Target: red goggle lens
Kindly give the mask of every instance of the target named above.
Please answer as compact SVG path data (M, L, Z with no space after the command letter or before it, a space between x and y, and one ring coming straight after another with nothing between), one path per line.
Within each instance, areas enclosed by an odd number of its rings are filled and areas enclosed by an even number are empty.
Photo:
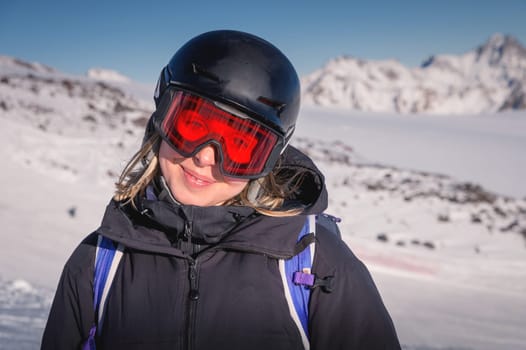
M185 156L191 156L199 147L212 141L219 145L222 156L221 168L224 174L239 177L248 177L255 176L263 172L271 154L279 139L277 135L269 129L250 119L237 116L221 109L211 102L201 97L177 90L174 94L169 108L161 125L161 131L166 140L179 152Z

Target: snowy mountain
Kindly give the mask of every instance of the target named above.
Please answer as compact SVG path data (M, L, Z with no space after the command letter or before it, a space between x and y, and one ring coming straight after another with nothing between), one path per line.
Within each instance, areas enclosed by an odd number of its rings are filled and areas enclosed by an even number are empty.
M501 194L476 183L449 176L457 165L451 152L460 153L458 148L446 149L450 154L441 159L430 151L445 148L438 140L452 141L451 134L457 134L469 148L484 152L473 140L503 143L517 150L515 154L492 146L498 158L510 158L522 168L526 121L515 114L477 121L440 117L447 125L441 130L432 118L407 118L346 115L343 111L307 107L303 109L293 144L311 156L326 176L330 199L328 212L341 218L343 239L368 266L392 315L405 350L497 349L526 350L526 335L522 332L526 297L526 198ZM145 122L154 105L144 88L126 79L100 79L114 74L97 74L84 77L68 75L46 66L3 56L0 60L0 147L3 167L0 183L4 184L0 198L0 241L0 349L37 349L55 286L63 265L74 248L87 234L97 228L119 172L140 144ZM384 154L395 147L406 159L411 154L400 152L405 142L412 148L420 148L442 168L440 172L381 163L369 154ZM396 134L401 135L392 147L381 142ZM422 139L405 137L401 130L422 135ZM500 182L508 182L508 169L501 169ZM437 137L430 137L430 131L445 130ZM492 158L486 153L481 156L488 166ZM380 153L368 153L369 146L380 149ZM380 138L370 130L381 130Z
M91 78L99 80L106 81L120 82L127 83L131 81L130 78L127 77L118 72L115 71L102 68L93 68L88 70L87 75L90 79Z
M394 60L369 61L347 56L336 58L328 62L326 66L302 78L303 101L307 104L348 108L358 110L382 112L439 114L468 114L491 113L507 110L526 109L526 49L514 37L495 34L484 44L473 50L460 55L441 55L429 57L419 68L409 68Z
M15 58L0 55L0 109L5 118L15 120L24 119L41 129L52 133L68 135L77 134L94 134L102 127L117 128L133 134L136 125L143 126L150 114L153 106L126 92L121 88L100 79L102 76L107 77L111 75L106 71L91 71L92 78L78 77L65 74L40 64L24 62ZM126 81L121 77L118 82L122 83ZM116 75L112 75L114 81Z

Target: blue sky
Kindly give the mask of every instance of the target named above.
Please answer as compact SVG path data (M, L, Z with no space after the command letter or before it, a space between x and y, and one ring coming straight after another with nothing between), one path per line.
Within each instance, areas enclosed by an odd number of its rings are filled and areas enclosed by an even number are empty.
M140 82L154 83L160 71L180 45L193 36L213 29L234 29L247 31L265 38L280 48L291 60L301 76L323 66L331 58L344 54L366 59L396 59L409 66L417 66L430 55L443 53L459 54L472 49L486 41L492 34L498 32L515 36L522 44L526 46L526 0L455 0L343 1L271 0L254 2L246 1L163 1L159 0L141 1L92 1L86 0L52 1L20 1L0 2L0 54L43 63L68 73L83 74L91 67L102 67L116 70Z

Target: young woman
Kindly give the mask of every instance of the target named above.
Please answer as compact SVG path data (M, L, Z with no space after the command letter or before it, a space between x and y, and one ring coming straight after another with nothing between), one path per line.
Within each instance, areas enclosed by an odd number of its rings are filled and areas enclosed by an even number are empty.
M147 127L142 147L131 160L120 177L114 197L108 206L100 228L85 239L66 263L43 336L42 349L79 349L89 337L93 325L97 324L96 349L375 349L400 349L391 319L367 270L338 237L320 225L316 225L316 235L309 234L297 241L309 215L322 213L327 205L327 194L322 175L309 158L288 144L294 130L300 102L300 87L297 75L289 60L273 45L253 35L235 31L214 31L197 36L180 48L162 71L155 93L156 108ZM292 314L279 263L295 256L315 240L316 251L311 271L318 281L330 281L330 285L310 289L306 342ZM101 321L96 321L93 289L95 252L99 237L105 237L124 249L107 297Z

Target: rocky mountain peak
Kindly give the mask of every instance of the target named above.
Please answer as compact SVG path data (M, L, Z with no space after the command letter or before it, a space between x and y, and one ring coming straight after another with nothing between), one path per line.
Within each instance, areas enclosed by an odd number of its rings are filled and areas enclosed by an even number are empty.
M526 48L515 38L509 35L505 35L498 33L490 37L487 42L479 46L476 50L476 60L486 62L493 66L501 64L517 64L521 62L526 62Z
M375 112L396 113L449 114L469 114L492 113L509 110L525 109L526 83L526 48L516 39L510 35L495 34L483 44L460 55L434 55L427 59L420 67L410 68L394 60L361 60L348 56L341 56L330 61L322 68L302 78L302 96L305 104L309 104Z

